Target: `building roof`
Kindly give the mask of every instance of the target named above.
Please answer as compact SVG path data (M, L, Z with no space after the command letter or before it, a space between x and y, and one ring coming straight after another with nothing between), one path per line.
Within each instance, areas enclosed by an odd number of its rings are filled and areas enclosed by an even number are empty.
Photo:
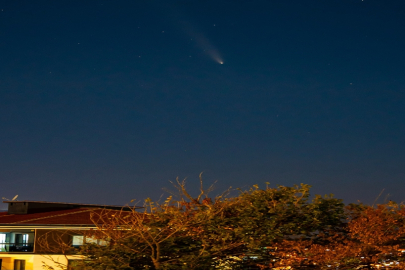
M0 226L9 225L13 226L18 225L51 225L68 226L72 225L79 226L77 225L86 226L95 226L91 219L91 213L96 212L100 213L104 209L84 208L78 208L76 209L71 209L28 214L21 215L17 214L9 214L6 212L0 212ZM115 211L120 212L117 210L107 210L110 211Z
M74 226L79 227L94 227L95 225L91 218L93 214L97 215L104 214L120 215L141 207L129 207L87 204L63 203L42 202L34 201L6 201L9 205L9 210L8 212L0 212L0 227L64 227L62 226L70 227ZM36 211L11 211L17 204L29 207L29 206L33 205L38 208L32 209Z
M7 200L9 201L3 201L3 203L11 204L14 203L34 203L44 205L62 205L76 207L96 208L114 209L119 210L125 208L132 208L134 207L132 207L115 205L110 205L90 204L75 203L59 202L55 202L39 201L25 200L19 201L21 200L17 201ZM134 208L142 208L142 207L135 206Z

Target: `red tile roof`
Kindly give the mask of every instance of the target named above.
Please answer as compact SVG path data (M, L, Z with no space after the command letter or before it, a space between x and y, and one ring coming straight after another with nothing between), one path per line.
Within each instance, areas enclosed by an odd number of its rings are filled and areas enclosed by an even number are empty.
M5 201L3 200L2 202L7 204L20 203L36 203L44 205L62 205L79 206L85 208L102 208L119 210L123 209L134 208L144 208L142 207L134 206L134 207L118 205L111 205L91 204L76 203L58 202L38 201L25 200L17 201Z
M0 212L0 226L11 225L52 225L94 225L90 217L91 213L105 211L104 209L84 208L79 208L75 209L72 209L46 212L29 214L9 214L6 212ZM121 212L116 210L106 210L108 211L112 211Z

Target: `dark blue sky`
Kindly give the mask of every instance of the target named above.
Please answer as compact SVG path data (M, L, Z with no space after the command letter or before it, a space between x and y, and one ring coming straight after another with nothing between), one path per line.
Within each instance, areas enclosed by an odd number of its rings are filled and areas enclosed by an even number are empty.
M216 194L230 186L243 188L253 184L291 185L295 183L313 184L313 193L332 193L348 202L360 200L371 204L383 188L392 200L404 201L405 175L405 2L401 0L281 0L127 1L21 1L1 0L0 8L0 195L10 198L19 193L19 199L117 204L124 204L133 199L158 198L176 177L188 177L190 187L197 184L198 174L203 171L208 184L218 179Z

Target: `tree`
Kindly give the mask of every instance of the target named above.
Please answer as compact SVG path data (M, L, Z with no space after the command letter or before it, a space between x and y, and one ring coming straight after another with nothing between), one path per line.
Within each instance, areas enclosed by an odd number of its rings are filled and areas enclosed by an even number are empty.
M275 188L271 188L267 185L265 189L261 189L256 185L246 191L242 191L239 196L238 205L234 210L237 214L230 220L245 245L243 251L245 255L252 253L259 256L259 260L255 260L250 262L264 268L291 265L299 266L307 263L303 260L306 244L315 241L324 234L335 228L340 227L344 216L344 205L341 200L328 196L323 197L317 196L310 201L310 185L301 184L291 187L279 186Z
M234 268L250 265L264 267L271 267L275 265L297 263L292 259L303 255L302 244L314 239L328 230L340 226L344 214L342 201L333 198L316 196L311 202L309 198L310 185L288 187L280 186L273 188L260 189L257 185L246 191L241 191L236 197L226 197L227 192L212 199L208 195L211 188L204 190L200 179L200 192L195 198L186 190L185 181L177 181L173 184L179 192L178 199L169 198L162 204L154 203L149 200L145 201L145 210L142 214L134 210L129 214L110 216L108 212L94 216L94 223L98 225L92 236L110 239L110 247L85 247L82 253L92 259L85 264L92 269L103 269L98 267L118 264L116 253L126 260L119 269L136 269L140 267L138 262L142 260L142 267L148 267L152 269L210 269L221 263L228 261L233 256L232 267ZM109 262L105 262L105 258L111 258ZM277 263L272 262L277 258ZM234 258L244 258L239 260Z
M88 261L79 262L81 269L105 269L109 267L116 269L208 269L212 264L212 258L235 248L243 244L234 237L234 232L226 229L223 225L223 220L226 210L236 201L226 199L223 194L212 199L208 197L210 189L204 190L201 177L200 194L193 198L185 188L185 181L180 182L177 178L175 185L179 192L179 198L175 201L171 195L164 203L157 203L147 199L144 204L144 212L135 211L117 213L106 210L100 213L94 212L91 218L98 229L86 233L90 237L109 240L109 245L104 247L89 245L83 246L79 253L87 257Z
M405 207L402 205L391 202L386 204L377 205L377 207L368 206L360 204L351 204L346 207L347 223L343 230L325 238L324 243L309 246L307 254L315 262L321 267L328 268L331 266L339 266L339 269L350 269L361 266L367 268L389 265L391 268L400 269L405 269L404 258L400 249L405 246Z
M201 175L198 195L193 197L186 187L186 180L173 182L176 191L162 203L153 202L148 198L144 203L144 210L140 212L134 208L130 211L116 211L106 210L93 212L92 219L97 228L83 233L90 239L101 239L108 245L97 245L90 243L70 252L84 256L84 260L78 262L80 269L119 269L123 270L150 269L243 269L247 267L251 269L290 268L310 267L320 269L335 267L342 269L351 269L361 265L369 267L388 260L394 261L395 267L402 269L403 265L400 249L405 237L405 210L403 206L393 203L373 207L360 204L352 204L345 207L342 201L331 196L310 196L310 186L303 184L290 187L280 186L272 188L268 185L262 190L256 185L246 190L238 190L236 195L232 196L229 190L216 197L209 197L212 187L204 189Z

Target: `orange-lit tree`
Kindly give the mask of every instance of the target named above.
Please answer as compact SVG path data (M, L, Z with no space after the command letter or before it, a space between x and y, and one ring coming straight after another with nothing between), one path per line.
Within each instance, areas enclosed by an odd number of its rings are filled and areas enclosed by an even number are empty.
M405 208L401 205L391 202L387 204L378 205L377 207L367 206L360 204L351 204L346 207L347 221L342 228L342 230L336 231L328 235L324 235L323 239L318 243L309 243L306 247L306 257L321 268L339 267L339 269L349 269L362 267L367 268L371 268L388 267L394 269L405 269L403 248L405 243Z
M247 190L238 190L234 197L226 193L212 198L208 197L211 188L204 190L201 177L198 196L192 196L186 188L185 181L175 181L177 197L170 196L162 204L146 200L144 211L94 211L92 219L98 229L86 232L86 237L101 239L109 243L103 246L92 244L85 245L77 252L87 258L79 263L79 269L195 269L242 269L253 266L257 269L286 268L291 267L297 269L308 267L320 269L338 268L343 269L352 269L360 266L371 267L385 263L397 268L403 268L400 249L405 235L404 206L393 203L372 207L359 204L345 207L342 201L331 196L320 196L310 197L310 186L302 184L290 187L280 186L272 188L267 185L263 190L256 185Z
M228 199L221 195L212 199L208 197L209 190L204 190L201 182L199 195L194 197L189 194L185 187L185 181L177 181L173 184L180 192L179 198L175 201L171 195L164 203L156 203L146 199L143 212L133 211L129 212L123 211L118 214L107 210L100 213L95 212L92 217L97 229L87 233L88 237L104 239L110 243L106 246L100 246L89 244L82 247L79 253L85 256L88 260L77 263L80 269L165 269L210 269L212 262L212 258L233 250L242 244L235 236L233 231L227 229L218 222L223 220L229 207L235 204L236 200Z

